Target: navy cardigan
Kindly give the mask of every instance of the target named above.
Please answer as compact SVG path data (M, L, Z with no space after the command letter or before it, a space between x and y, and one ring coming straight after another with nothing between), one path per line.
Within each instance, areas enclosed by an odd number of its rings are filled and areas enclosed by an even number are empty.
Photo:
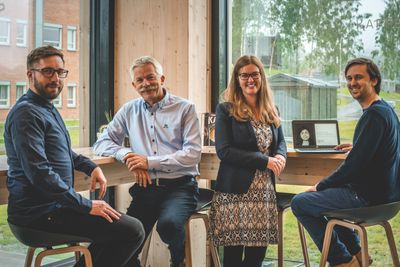
M266 170L269 157L261 153L258 148L255 134L250 121L241 122L237 120L229 114L229 103L222 103L217 106L216 115L216 132L215 134L217 155L221 161L216 182L216 190L220 192L238 194L247 192L254 178L256 170ZM286 145L281 127L277 128L273 125L271 125L273 137L273 141L270 147L270 156L280 154L286 158L287 154ZM275 177L272 172L272 179L275 186Z

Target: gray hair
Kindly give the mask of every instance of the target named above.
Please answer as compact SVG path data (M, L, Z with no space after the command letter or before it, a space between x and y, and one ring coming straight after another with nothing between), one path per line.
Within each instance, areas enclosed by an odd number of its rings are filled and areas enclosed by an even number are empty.
M160 63L154 58L150 56L143 56L141 57L140 57L135 60L134 61L130 68L130 73L132 81L134 82L134 69L138 67L141 67L147 64L151 64L154 66L155 72L159 75L163 75L163 69Z

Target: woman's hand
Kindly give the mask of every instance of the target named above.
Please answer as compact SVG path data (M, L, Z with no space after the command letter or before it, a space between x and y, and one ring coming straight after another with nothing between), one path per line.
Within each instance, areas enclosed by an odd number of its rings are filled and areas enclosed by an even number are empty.
M280 155L276 155L275 157L269 157L268 164L267 163L267 168L272 170L275 175L275 176L279 176L280 174L283 170L285 166L286 160L284 159L282 161L281 156L283 159L284 157ZM281 157L277 157L278 156L279 156Z

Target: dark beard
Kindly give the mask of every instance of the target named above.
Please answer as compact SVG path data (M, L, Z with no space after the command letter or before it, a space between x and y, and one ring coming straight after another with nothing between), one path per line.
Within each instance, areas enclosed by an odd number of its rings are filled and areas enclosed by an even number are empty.
M58 96L61 92L63 88L63 86L61 83L59 86L59 90L56 92L58 93L49 93L46 91L46 87L48 86L55 85L54 83L51 83L44 85L38 82L36 78L34 76L34 86L40 96L50 101L53 100L58 97Z

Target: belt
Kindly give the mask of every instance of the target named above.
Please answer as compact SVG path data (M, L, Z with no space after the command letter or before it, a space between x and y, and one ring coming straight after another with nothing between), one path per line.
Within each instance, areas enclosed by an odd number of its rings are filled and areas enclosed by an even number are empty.
M170 179L160 178L156 179L155 183L152 184L155 184L157 186L172 186L181 185L192 181L195 178L192 176L189 175L180 177L176 178L172 178Z

